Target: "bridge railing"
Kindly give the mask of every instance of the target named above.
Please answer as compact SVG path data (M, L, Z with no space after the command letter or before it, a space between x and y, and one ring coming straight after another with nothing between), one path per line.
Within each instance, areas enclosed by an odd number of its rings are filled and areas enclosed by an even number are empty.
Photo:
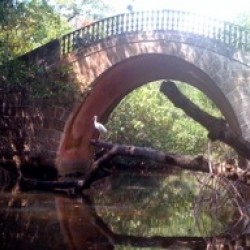
M249 51L250 49L250 30L240 26L210 18L205 18L188 12L169 10L158 10L154 11L147 11L122 14L107 18L96 22L63 36L61 40L61 51L63 55L71 52L80 47L86 47L112 36L128 33L136 33L144 31L169 31L186 32L198 35L215 40L230 47L242 50Z

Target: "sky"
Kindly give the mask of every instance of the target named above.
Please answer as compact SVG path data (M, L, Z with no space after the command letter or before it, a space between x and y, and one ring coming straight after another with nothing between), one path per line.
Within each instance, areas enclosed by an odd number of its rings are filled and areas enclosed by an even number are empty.
M189 11L210 17L214 17L214 18L226 21L234 21L237 16L240 13L248 11L250 14L250 0L103 0L104 2L110 4L114 9L114 14L122 13L127 11L127 7L129 4L133 5L133 10L136 11L158 9L169 9Z

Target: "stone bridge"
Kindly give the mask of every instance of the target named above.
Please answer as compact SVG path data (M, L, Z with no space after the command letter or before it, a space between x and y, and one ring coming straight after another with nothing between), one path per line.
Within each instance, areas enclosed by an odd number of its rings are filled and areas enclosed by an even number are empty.
M54 150L59 170L64 174L75 172L84 172L89 165L91 157L91 147L89 141L96 136L92 121L92 116L97 115L104 124L107 120L109 115L119 102L130 92L140 86L149 82L164 79L170 79L185 82L196 87L205 93L217 106L222 112L232 129L247 140L250 140L250 45L250 31L239 26L184 12L165 10L160 11L150 11L119 15L98 21L64 36L24 56L25 60L50 67L57 65L71 65L76 78L84 95L81 102L71 111L64 121L66 125L59 132L60 138L55 146ZM49 129L59 130L53 127Z

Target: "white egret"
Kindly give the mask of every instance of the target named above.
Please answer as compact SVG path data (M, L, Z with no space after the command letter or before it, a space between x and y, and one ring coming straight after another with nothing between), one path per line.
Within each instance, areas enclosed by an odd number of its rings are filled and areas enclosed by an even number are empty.
M211 142L212 141L208 140L207 149L208 161L210 175L211 174L213 173L212 165L211 154Z
M95 129L97 129L98 130L100 134L105 133L107 133L107 130L104 125L98 122L97 120L97 116L96 115L93 117L94 121L94 125Z

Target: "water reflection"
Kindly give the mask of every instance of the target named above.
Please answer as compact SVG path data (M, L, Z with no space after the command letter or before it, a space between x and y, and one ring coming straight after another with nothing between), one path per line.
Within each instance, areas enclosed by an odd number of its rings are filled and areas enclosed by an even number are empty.
M115 231L121 233L126 233L132 235L151 236L155 235L182 236L196 236L200 234L195 226L195 222L192 211L193 203L196 191L194 179L188 181L178 175L164 176L164 174L138 174L124 173L113 180L112 187L104 196L95 194L94 197L96 204L100 205L95 207L104 220L111 224ZM111 204L113 207L106 208L104 204Z
M220 237L204 239L195 222L193 211L193 203L198 193L197 183L194 178L187 178L183 175L168 175L152 173L134 174L128 173L117 174L114 178L99 183L96 188L80 196L73 196L41 192L22 192L15 188L9 189L14 185L5 169L5 177L1 176L0 184L2 188L0 204L0 235L1 249L95 249L99 250L114 249L124 249L128 250L145 248L150 249L206 249L207 241L216 242L216 244L240 244L246 246L242 249L247 249L248 235L235 235L220 235ZM225 223L230 222L230 218L224 218Z

